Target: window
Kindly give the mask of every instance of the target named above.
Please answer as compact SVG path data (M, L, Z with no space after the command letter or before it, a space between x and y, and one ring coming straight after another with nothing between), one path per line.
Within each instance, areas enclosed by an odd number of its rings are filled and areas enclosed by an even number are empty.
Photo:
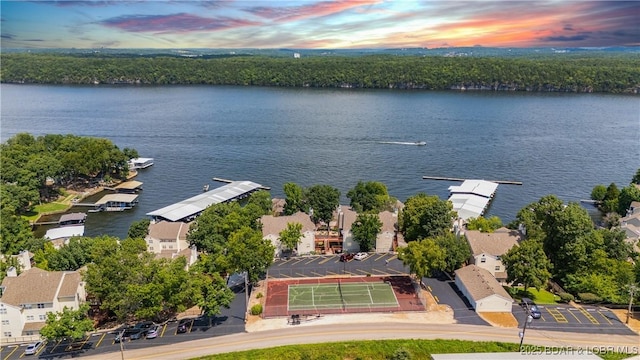
M37 308L41 309L45 308L45 304L41 303L39 303L38 305L37 303Z
M501 267L499 266L495 266L495 271L500 271Z
M496 258L497 260L501 260L501 257L500 256L496 256Z
M32 308L32 304L25 304L22 306L26 309L30 309Z
M7 309L3 307L4 308L0 308L0 314L7 314Z
M36 335L35 334L35 332L33 331L27 331L26 330L25 335L30 336Z
M3 333L4 337L12 337L12 336L11 332L5 332Z
M47 316L45 315L39 315L39 320L41 321L45 321L47 318Z
M27 321L33 321L35 319L33 315L29 315L26 317Z
M481 263L485 263L486 262L486 258L482 257L481 259Z
M8 325L10 324L9 321L10 320L5 319L1 321L2 325Z

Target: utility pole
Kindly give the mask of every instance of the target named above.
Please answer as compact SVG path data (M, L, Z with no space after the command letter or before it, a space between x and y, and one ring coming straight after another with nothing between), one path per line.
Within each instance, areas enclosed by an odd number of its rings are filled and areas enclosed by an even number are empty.
M529 311L530 310L527 310L528 315L527 316L524 323L522 332L518 335L520 335L520 340L519 351L522 352L523 350L523 343L525 334L527 327L528 324L532 322L533 318L530 314Z
M638 289L638 287L636 285L632 284L628 285L630 297L629 300L628 310L625 323L629 325L629 321L632 308L633 301L635 293Z

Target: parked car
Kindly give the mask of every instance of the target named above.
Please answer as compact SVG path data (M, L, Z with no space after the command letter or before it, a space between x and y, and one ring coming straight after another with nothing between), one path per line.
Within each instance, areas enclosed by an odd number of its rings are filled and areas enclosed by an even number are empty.
M136 329L147 329L153 326L155 324L151 321L143 321L136 323L133 328Z
M343 262L347 262L353 259L354 258L354 254L348 253L344 253L340 255L340 261Z
M177 328L177 333L186 333L188 329L188 324L189 324L191 320L189 319L184 319L180 321Z
M526 311L531 315L533 319L540 319L541 317L541 313L537 305L530 299L525 297L521 299L521 303L520 304L523 308Z
M142 335L143 330L140 329L130 328L128 329L123 330L116 334L114 340L115 344L128 339L134 340L135 339L139 339L143 334Z
M130 339L132 340L136 340L141 338L145 336L147 331L142 329L133 329L130 334Z
M154 326L150 328L147 332L146 337L147 339L151 339L155 338L159 335L160 327L161 326L155 325Z
M355 254L353 258L356 260L364 260L368 255L368 253L364 252L360 252L356 254Z
M24 353L24 355L33 355L37 353L44 345L45 344L43 341L39 341L28 345Z

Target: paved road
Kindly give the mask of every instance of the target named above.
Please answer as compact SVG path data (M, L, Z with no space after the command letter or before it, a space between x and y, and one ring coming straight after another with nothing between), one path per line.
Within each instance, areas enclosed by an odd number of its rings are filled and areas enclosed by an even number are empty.
M438 303L448 305L454 312L454 318L459 324L482 325L488 325L475 311L471 305L458 289L454 281L450 280L443 272L436 277L423 278L423 282Z
M414 324L396 323L364 324L352 323L347 326L343 324L323 325L303 325L282 329L249 333L236 334L208 339L179 343L169 346L162 346L151 349L125 351L124 359L153 359L162 360L187 359L205 355L294 344L333 342L338 341L392 339L457 339L477 341L497 341L519 343L518 329L490 328L484 326L452 324ZM640 353L640 336L602 335L595 337L585 337L582 333L554 332L528 329L525 335L525 344L554 347L569 346L580 349L610 346L623 348ZM120 352L82 358L89 360L121 360Z

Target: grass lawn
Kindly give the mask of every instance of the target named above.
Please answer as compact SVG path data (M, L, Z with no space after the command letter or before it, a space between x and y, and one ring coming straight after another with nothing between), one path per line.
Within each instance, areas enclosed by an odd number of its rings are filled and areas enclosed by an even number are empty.
M405 359L429 359L431 354L489 352L518 352L519 345L514 343L490 342L478 342L458 340L406 340L353 341L330 343L294 345L213 355L197 358L201 360L241 360L245 359L258 360L262 359L269 360L277 359L282 360L325 360L363 359L372 360ZM616 353L599 354L597 355L606 360L620 360L629 358L634 355Z
M27 214L24 218L29 221L34 221L38 218L40 214L52 212L65 211L70 205L57 202L53 202L34 206L34 211Z
M523 297L527 297L531 299L538 304L554 304L560 299L557 297L552 293L546 290L542 289L539 291L534 288L528 288L525 293L524 288L520 287L514 287L515 295L513 291L511 292L517 300L521 299Z

